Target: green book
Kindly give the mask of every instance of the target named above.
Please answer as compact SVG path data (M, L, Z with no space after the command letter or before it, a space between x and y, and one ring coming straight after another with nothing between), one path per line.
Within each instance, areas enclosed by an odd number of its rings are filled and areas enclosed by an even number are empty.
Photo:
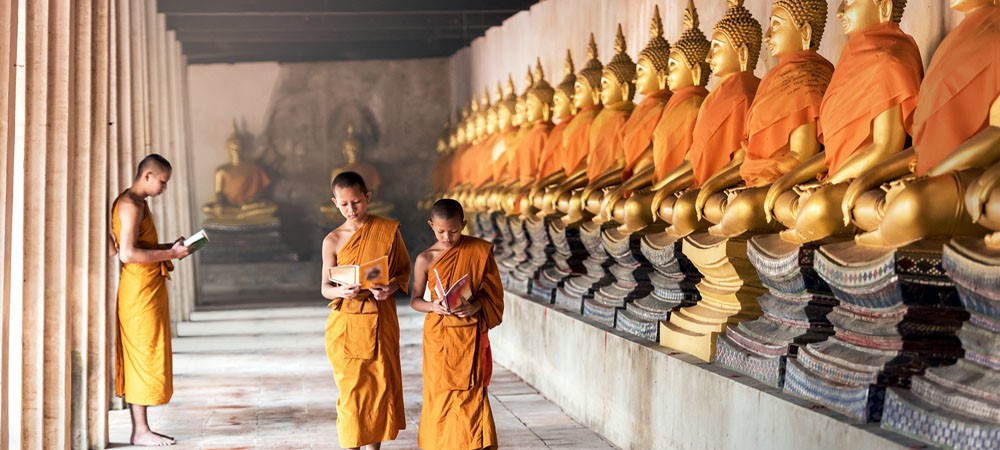
M188 238L183 242L184 246L189 247L191 253L193 253L205 246L209 242L209 238L204 229L197 232Z

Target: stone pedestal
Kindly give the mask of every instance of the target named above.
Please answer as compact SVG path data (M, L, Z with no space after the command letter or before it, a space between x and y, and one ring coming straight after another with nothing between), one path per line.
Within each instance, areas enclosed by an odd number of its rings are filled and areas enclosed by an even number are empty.
M943 266L955 284L962 303L971 315L958 332L965 355L954 365L928 369L922 376L913 377L910 390L889 388L882 418L883 427L920 439L936 446L977 449L996 448L1000 443L1000 251L986 248L982 239L958 238L944 246Z
M203 226L210 240L209 244L198 253L201 265L270 262L283 262L298 261L298 256L281 240L280 229L280 222L276 217L264 222L252 224L227 224L210 221L206 221Z
M502 213L493 213L489 215L489 220L493 225L498 235L494 252L498 265L503 261L513 257L513 252L514 238L506 215ZM500 274L503 278L503 273Z
M886 386L908 387L911 376L922 373L927 367L954 362L962 353L956 331L968 317L950 280L946 278L941 265L942 241L923 241L897 250L880 250L861 247L849 242L821 246L816 254L814 266L817 273L829 284L840 304L827 316L837 333L825 341L801 347L796 359L788 361L784 388L786 392L817 402L859 421L879 421L882 415Z
M814 253L823 243L795 244L782 241L776 233L751 237L747 254L762 283L769 291L758 299L764 316L752 321L745 321L727 329L718 339L716 364L742 372L768 385L779 388L783 385L786 360L796 356L800 346L825 340L834 333L833 326L826 317L837 303L827 283L818 276L813 268Z
M539 272L531 285L530 297L544 303L554 303L557 289L563 285L565 279L575 273L579 274L584 272L583 262L588 255L581 242L579 228L568 228L557 219L545 221L548 225L549 240L552 245L551 264Z
M712 236L707 233L699 233L684 238L683 252L704 276L697 286L702 298L697 304L677 310L670 315L669 322L661 323L660 336L661 345L688 353L710 363L715 358L716 338L729 326L743 321L757 318L761 314L757 300L765 291L747 257L747 238L725 238Z
M550 257L554 251L548 236L548 228L545 220L532 218L524 220L524 228L530 242L526 251L528 259L519 264L511 274L511 290L524 296L528 296L532 290L534 281L541 270L553 265Z
M563 284L556 292L555 304L559 307L578 313L583 313L583 306L585 299L592 297L595 290L612 282L609 269L613 262L608 256L604 248L601 227L590 222L586 222L580 229L579 233L581 242L588 252L588 256L583 262L585 273L572 275L565 280Z
M660 322L668 320L671 312L679 307L693 305L700 297L695 286L701 280L702 276L681 251L681 240L669 236L665 233L644 235L640 239L640 251L652 269L648 276L651 289L645 296L628 303L623 311L619 311L615 325L618 329L653 342L658 342L659 338Z
M503 216L497 220L507 223L507 227L510 233L510 241L508 241L507 250L503 258L497 260L498 265L501 275L501 279L506 290L525 295L529 287L526 280L514 278L514 273L519 265L528 260L527 249L530 243L524 224L524 220L517 217L509 217Z
M616 228L607 228L602 235L605 250L616 263L608 269L614 278L613 282L597 290L591 299L584 302L584 315L592 318L598 322L610 327L615 327L617 314L634 300L647 296L652 290L650 275L653 270L651 265L640 250L641 236L620 233Z
M475 213L469 223L470 231L475 236L498 245L500 240L500 236L489 213Z
M317 285L322 269L322 261L280 261L274 262L211 264L200 264L198 271L200 286L199 306L244 305L251 303L278 302L298 297L295 301L300 301L304 298L315 297L319 304L324 304Z

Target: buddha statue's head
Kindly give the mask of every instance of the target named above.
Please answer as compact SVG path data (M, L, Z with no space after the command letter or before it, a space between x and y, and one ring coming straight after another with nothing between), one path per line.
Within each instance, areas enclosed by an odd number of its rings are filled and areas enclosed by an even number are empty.
M534 78L529 64L526 71L525 80L525 88L521 95L517 96L514 115L512 119L512 124L519 127L527 123L526 110L526 105L528 92L534 84Z
M892 22L899 23L905 10L906 0L842 0L837 10L837 17L840 21L845 34L849 34L866 30L876 25ZM953 8L956 3L963 3L960 1L951 1Z
M527 91L526 110L526 119L528 123L536 123L550 119L554 95L554 90L544 77L544 73L539 57L536 61L536 65L534 74L535 84Z
M554 92L552 108L552 117L555 119L562 119L574 114L574 109L573 101L575 89L576 77L574 71L574 66L570 50L568 48L564 65L564 78L556 87Z
M501 87L498 81L496 88L495 95L496 100L489 108L486 115L486 125L488 134L493 134L502 129L498 127L499 121L498 116L498 112L503 95Z
M774 0L773 6L767 29L763 38L769 51L770 55L779 59L794 52L805 50L818 50L821 41L827 18L827 0Z
M610 61L604 68L601 75L601 89L600 93L601 103L606 106L612 105L632 100L635 93L635 85L636 65L626 52L626 43L621 24L618 24L614 47L615 54Z
M476 127L476 117L478 113L479 104L474 97L470 102L469 109L469 115L465 122L465 127L466 141L470 144L477 140Z
M487 113L490 107L490 100L488 94L488 89L485 89L481 97L480 96L478 113L475 118L475 125L477 138L482 138L487 136Z
M463 106L459 115L459 119L455 126L456 140L457 146L465 145L468 141L467 126L469 114L469 110L467 106Z
M967 14L982 7L995 7L1000 6L1000 0L950 0L950 7L959 12Z
M658 6L654 7L654 13L651 20L649 33L650 37L646 47L639 53L635 69L635 85L638 92L645 95L667 88L668 63L670 52L670 44L663 36L663 25Z
M509 74L507 82L507 94L501 96L502 100L498 101L497 113L498 123L498 129L503 131L513 125L513 119L516 108L517 97L515 93L515 89L512 75Z
M716 25L713 32L710 50L707 59L713 74L723 79L740 72L753 72L758 61L762 41L762 29L760 24L743 5L743 0L728 0L729 7L723 17Z
M598 59L597 47L593 32L591 33L587 51L587 55L588 59L583 68L579 73L574 84L574 105L576 110L599 104L600 100L600 95L601 77L603 70L603 65Z
M458 139L458 127L452 127L449 132L447 144L450 152L458 148L459 144Z
M234 121L232 133L226 142L226 150L232 164L237 165L241 162L242 152L242 142L238 128Z
M685 30L679 39L675 43L671 49L668 64L667 84L671 90L675 90L690 86L706 86L711 74L711 70L706 60L711 44L699 28L699 19L694 5L693 0L688 0L688 6L685 12L683 21Z
M347 130L347 135L342 144L342 152L348 165L356 162L358 158L358 154L360 150L361 144L355 135L353 125L348 125Z

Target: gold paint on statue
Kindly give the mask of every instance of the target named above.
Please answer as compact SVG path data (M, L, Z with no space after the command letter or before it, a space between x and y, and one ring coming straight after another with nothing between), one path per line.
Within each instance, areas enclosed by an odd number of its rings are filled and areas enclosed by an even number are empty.
M330 178L331 182L338 175L343 172L350 171L358 173L365 181L367 187L373 194L373 199L367 207L370 213L382 216L389 216L395 207L390 203L374 198L379 192L381 185L381 176L373 164L360 158L362 143L355 135L353 124L347 127L347 135L342 144L342 151L346 164L331 171ZM344 220L335 204L321 206L321 212L328 220L340 222ZM439 138L439 153L447 148Z
M227 224L246 224L268 222L276 220L277 205L265 198L267 188L271 183L270 179L260 166L244 157L239 131L234 123L233 133L226 143L226 149L230 157L230 163L217 168L215 174L215 200L204 205L202 211L213 222Z

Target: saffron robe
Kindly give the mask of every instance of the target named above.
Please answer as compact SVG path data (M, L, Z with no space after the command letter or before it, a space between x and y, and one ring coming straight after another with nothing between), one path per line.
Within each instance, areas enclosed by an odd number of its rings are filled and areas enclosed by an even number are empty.
M435 273L441 276L442 285L447 287L466 274L470 276L472 299L483 306L475 317L461 318L430 313L426 315L423 330L423 402L418 433L418 447L425 449L471 449L496 448L498 444L493 417L487 394L492 368L492 361L487 332L501 323L503 312L503 290L491 243L477 238L463 235L458 244L442 253L428 270L429 285L434 285L437 280Z
M553 126L552 122L539 122L534 124L530 125L530 129L521 140L516 150L515 162L516 166L516 177L522 184L534 182L538 174L538 169L541 155Z
M912 134L913 116L923 75L923 67L920 52L914 39L902 31L897 24L892 22L872 27L863 31L851 34L842 52L821 105L818 126L820 138L824 145L827 166L832 176L855 152L872 144L872 122L883 112L898 105L901 109L904 128L908 134Z
M564 156L562 161L565 172L568 177L583 168L589 155L590 139L590 133L595 119L602 109L601 105L592 105L579 110L567 127L563 137Z
M747 155L740 168L740 173L748 187L757 187L772 183L801 163L792 152L789 146L789 137L799 126L817 122L824 94L830 82L834 68L830 62L816 52L807 50L795 52L785 57L773 68L762 79L747 117L746 130L743 147Z
M491 181L493 173L489 164L482 163L490 160L496 142L500 137L500 133L495 133L484 138L479 148L479 152L474 158L472 167L473 177L472 183L476 186L480 186Z
M587 164L587 176L589 181L593 181L613 167L618 159L623 158L623 127L635 106L633 102L624 101L612 106L603 108L594 120L590 133L590 143Z
M651 93L644 98L635 108L624 125L622 132L625 169L622 175L623 181L631 177L637 164L645 151L650 147L654 137L654 130L660 119L664 106L668 102L672 95L671 91L665 89Z
M513 143L518 128L509 125L505 130L498 133L490 153L490 168L493 182L499 182L505 178L510 176L508 164L511 156L507 153L513 150L508 145Z
M735 152L741 149L747 114L754 98L761 80L749 72L740 72L727 78L717 85L715 89L707 95L700 109L693 133L693 143L691 147L689 158L692 165L695 182L694 187L698 187L731 161Z
M653 147L654 181L661 180L683 162L693 143L693 133L699 110L709 92L703 86L688 86L675 91L663 108L660 119L653 132Z
M563 161L564 157L564 141L563 137L565 130L572 119L572 116L566 118L552 128L539 157L539 163L537 171L538 178L542 179L563 169L564 165Z
M160 405L168 403L172 396L172 358L169 304L166 282L173 267L169 261L153 263L122 263L117 296L117 326L115 391L117 396L123 396L128 403L139 405ZM144 204L144 213L137 230L136 248L155 249L159 243L157 233L148 204ZM112 204L111 223L116 245L121 241L121 223L117 209L124 192Z
M449 189L454 188L464 183L463 174L463 165L466 154L470 146L467 144L463 144L456 149L450 161L450 173L449 180L450 178Z
M326 322L325 349L332 366L339 395L337 402L337 429L341 448L350 448L395 439L399 430L405 429L405 421L399 351L399 327L394 299L376 301L366 289L354 299L334 299L330 304L331 310ZM396 221L376 216L369 216L368 220L348 241L337 255L337 265L360 264L388 255L389 284L396 284L400 291L406 292L410 274L410 261Z
M920 95L915 113L913 141L917 157L917 174L921 176L950 154L961 144L987 127L989 123L989 110L1000 94L1000 7L983 7L967 15L944 39L935 52L920 90Z

